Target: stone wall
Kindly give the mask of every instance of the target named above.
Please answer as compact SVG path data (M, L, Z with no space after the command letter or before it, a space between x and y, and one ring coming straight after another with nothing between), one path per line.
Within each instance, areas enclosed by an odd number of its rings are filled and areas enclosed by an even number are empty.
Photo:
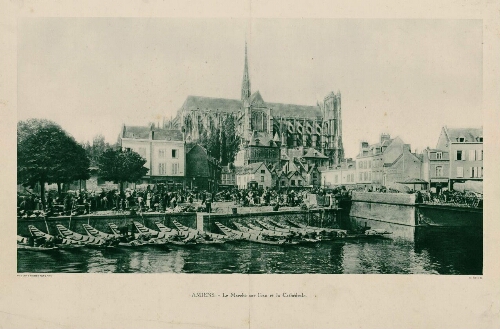
M410 226L416 226L415 215L415 194L391 193L361 192L352 192L352 203L349 215L356 218L367 219Z
M176 220L189 227L196 228L196 213L176 213L174 214L145 214L142 216L138 215L134 216L124 215L90 216L65 216L49 218L45 222L43 218L27 219L18 219L17 234L23 236L30 236L28 225L33 225L44 232L46 232L48 227L50 234L58 234L56 224L60 224L80 234L86 234L82 224L88 224L99 230L107 233L111 233L107 223L113 223L120 227L130 223L131 220L139 222L150 228L158 230L154 222L160 222L169 227L175 228L171 220Z
M402 204L400 205L415 205L415 194L397 193L388 193L366 192L360 192L352 191L352 201L376 202L377 203Z

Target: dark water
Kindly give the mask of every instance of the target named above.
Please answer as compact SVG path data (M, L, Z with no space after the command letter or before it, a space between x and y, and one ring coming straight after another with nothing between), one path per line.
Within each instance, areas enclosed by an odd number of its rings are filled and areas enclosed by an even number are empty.
M423 228L412 231L412 238L395 236L391 239L327 242L306 246L276 246L242 242L219 245L198 245L190 247L142 247L138 249L127 249L123 248L58 250L47 252L18 251L18 272L41 273L131 273L135 272L148 273L152 272L171 273L304 273L352 274L375 273L408 274L443 274L478 275L482 274L483 259L482 236L482 229L452 229L448 228L434 229Z

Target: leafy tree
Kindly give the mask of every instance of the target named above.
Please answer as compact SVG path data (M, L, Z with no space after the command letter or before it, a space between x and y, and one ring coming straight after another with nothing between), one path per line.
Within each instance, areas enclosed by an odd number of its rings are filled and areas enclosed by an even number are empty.
M228 164L227 147L227 140L225 131L222 131L221 134L220 147L220 151L221 165L226 165Z
M230 115L224 121L225 143L225 148L226 156L225 163L230 163L234 162L236 154L239 150L240 145L241 141L236 131L236 126L234 117Z
M89 168L90 162L83 148L57 124L48 120L36 119L31 119L18 122L17 133L17 171L18 183L33 188L38 182L41 190L41 197L43 206L45 207L45 183L59 183L69 182L80 179L87 179L89 176Z
M94 135L92 142L92 146L88 141L84 146L85 150L90 160L92 166L96 166L98 165L98 161L100 157L107 149L111 148L110 144L106 142L104 136L100 134L95 136Z
M134 151L124 151L120 149L111 149L111 148L104 151L98 162L99 171L98 172L99 177L107 181L112 181L120 184L120 192L123 192L123 182L134 182L138 180L148 173L149 169L143 166L147 161Z

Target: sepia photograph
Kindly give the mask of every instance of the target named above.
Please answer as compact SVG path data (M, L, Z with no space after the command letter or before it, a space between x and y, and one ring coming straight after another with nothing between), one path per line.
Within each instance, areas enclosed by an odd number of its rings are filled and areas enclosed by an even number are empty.
M483 171L483 117L483 21L478 19L400 19L70 18L19 18L18 23L17 66L17 273L28 273L363 274L483 275Z
M0 85L1 139L0 328L187 328L325 328L458 328L491 329L500 327L499 171L500 153L494 150L500 118L500 25L498 1L424 0L417 2L351 0L283 1L279 0L207 1L146 0L106 1L11 0L0 3Z

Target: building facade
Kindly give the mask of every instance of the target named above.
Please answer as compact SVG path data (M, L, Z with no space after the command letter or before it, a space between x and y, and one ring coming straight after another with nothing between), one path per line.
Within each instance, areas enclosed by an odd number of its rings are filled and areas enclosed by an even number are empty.
M271 188L274 186L274 182L273 175L267 166L262 162L257 163L252 163L241 167L237 167L235 172L236 182L239 189L256 188Z
M156 127L152 124L150 127L138 126L127 126L123 125L119 140L122 149L127 150L132 150L142 156L146 161L144 166L150 170L143 178L143 183L162 183L173 189L184 187L184 178L186 174L186 168L185 145L183 134L178 130L172 130Z
M429 183L428 188L437 193L441 192L443 188L447 188L449 184L450 166L450 159L448 150L442 150L426 148L422 153L422 179Z
M186 183L187 187L193 190L203 191L204 190L212 192L218 191L221 174L221 167L219 161L211 156L210 155L205 148L197 144L195 144L189 148L186 153Z
M411 152L410 144L405 144L400 137L393 138L388 134L381 134L380 141L375 144L369 144L365 141L361 143L360 152L356 159L356 183L361 185L377 187L395 184L411 179L421 179L421 159L415 154Z
M453 189L454 183L463 183L467 182L478 185L482 190L483 174L483 128L449 128L445 126L441 130L436 149L441 150L446 150L449 154L450 159L449 166L449 188Z
M347 160L338 165L326 168L321 171L321 177L322 185L326 188L332 188L338 186L351 186L356 185L356 162L351 159L347 159Z

